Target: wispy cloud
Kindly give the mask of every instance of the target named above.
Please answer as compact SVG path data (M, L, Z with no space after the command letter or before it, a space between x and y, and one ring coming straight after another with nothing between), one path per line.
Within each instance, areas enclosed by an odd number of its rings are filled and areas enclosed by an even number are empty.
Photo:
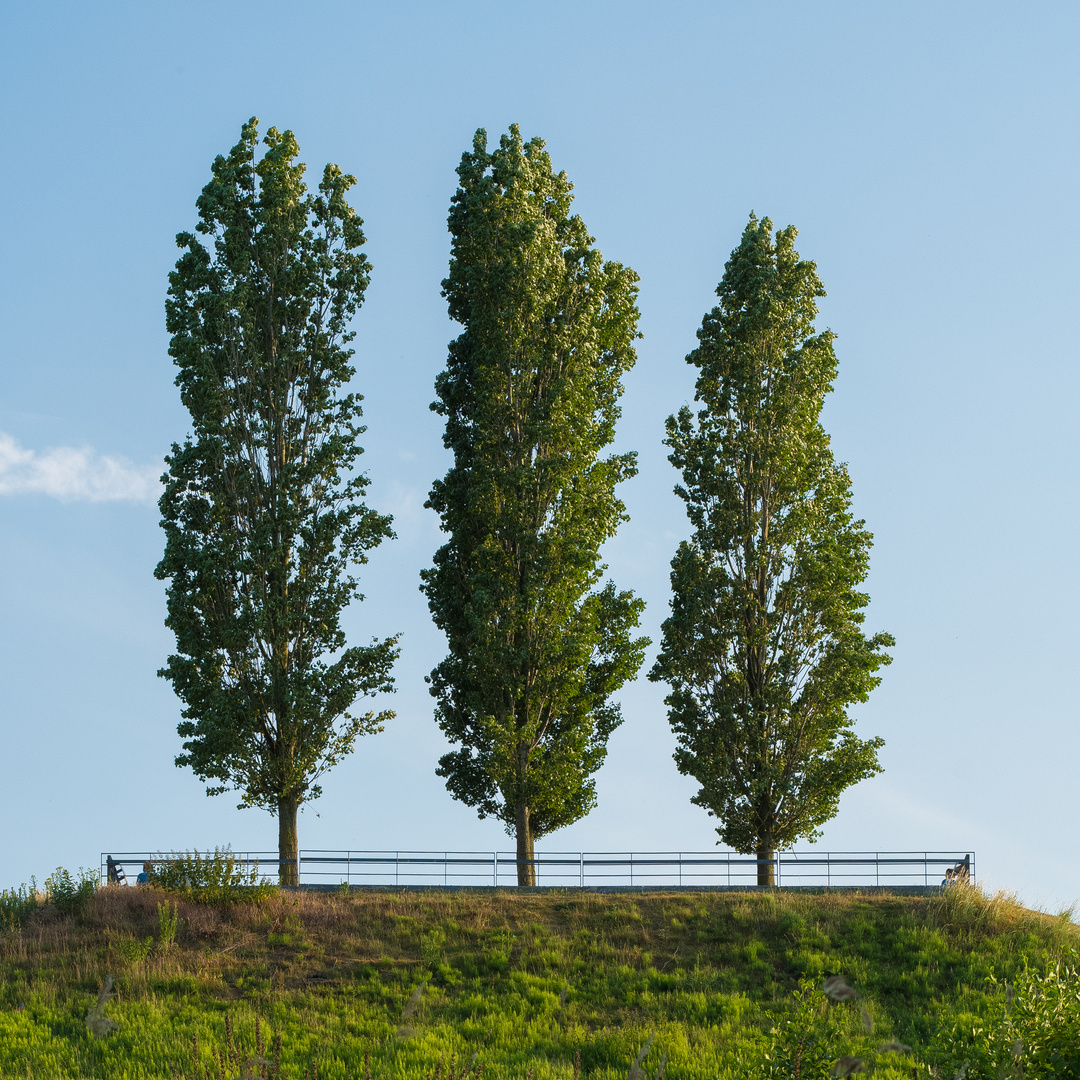
M0 495L42 494L68 501L121 501L154 502L160 493L161 465L137 466L124 459L100 454L90 448L57 447L39 453L25 448L10 435L0 432Z
M423 509L428 493L415 486L392 479L384 490L372 494L372 504L376 509L393 517L393 528L400 542L407 547L420 543L430 546L433 542L440 543L439 520L434 512Z

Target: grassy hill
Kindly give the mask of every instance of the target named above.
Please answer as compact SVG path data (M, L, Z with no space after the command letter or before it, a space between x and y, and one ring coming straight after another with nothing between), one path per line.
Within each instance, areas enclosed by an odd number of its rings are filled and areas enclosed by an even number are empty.
M638 1071L671 1080L756 1076L828 1076L846 1054L880 1077L951 1076L968 1059L968 1077L979 1075L979 1041L1012 1039L1026 991L1033 1002L1049 986L1028 980L1063 959L1074 965L1080 930L1066 915L1051 918L962 886L936 897L791 892L693 893L358 891L347 893L272 892L256 903L205 905L151 888L110 887L98 890L72 915L41 904L0 935L0 1077L143 1078L241 1076L234 1050L255 1054L257 1022L268 1074L334 1080L370 1075L377 1080L451 1072L512 1080L580 1077L623 1080L649 1036L653 1039ZM101 1039L91 1035L84 1020L108 974L115 976L117 996L98 1012L118 1025ZM1057 1031L1080 1018L1068 975L1057 980ZM861 997L831 1003L819 989L830 975L842 975ZM1023 989L1007 1015L1004 983L1019 980ZM223 1070L212 1062L229 1044L235 1057ZM908 1044L913 1052L879 1050L889 1042ZM1071 1076L1068 1060L1056 1071L1025 1074Z

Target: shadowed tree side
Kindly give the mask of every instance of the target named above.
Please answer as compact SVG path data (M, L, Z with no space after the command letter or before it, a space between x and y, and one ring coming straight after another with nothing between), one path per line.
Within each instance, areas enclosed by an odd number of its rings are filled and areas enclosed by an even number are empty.
M168 280L167 323L182 401L191 414L193 433L166 458L165 490L159 502L167 544L155 576L167 582L168 626L175 634L177 651L161 671L185 705L177 732L186 740L176 762L209 783L208 794L239 790L242 806L262 806L279 817L280 883L298 883L297 810L320 793L319 777L352 750L358 735L378 731L393 712L350 714L356 696L391 690L396 637L348 648L339 615L350 601L362 599L351 567L366 562L368 551L391 535L390 520L363 505L368 478L356 472L361 396L341 392L353 375L348 324L362 302L369 275L360 220L345 199L356 179L327 164L317 194L307 191L293 133L268 130L259 160L257 120L251 119L228 157L218 157L198 202L197 231L176 237L183 252Z
M835 462L819 415L837 371L832 332L815 333L816 298L825 295L814 263L798 258L793 227L772 234L772 223L752 217L716 291L721 302L703 319L698 348L686 358L699 369L695 398L703 405L695 417L687 406L666 422L670 460L684 475L676 493L685 501L694 536L681 544L672 562L672 612L663 625L662 649L649 678L670 683L669 719L677 739L676 766L701 784L693 800L719 819L720 840L759 859L758 884L773 885L773 854L802 836L813 839L819 826L836 814L843 789L880 771L877 754L884 740L856 738L848 712L850 704L866 701L894 638L884 632L868 638L860 631L869 597L858 589L867 575L872 535L851 515L851 486L846 467Z
M579 216L570 216L571 186L564 173L555 175L541 139L524 143L515 125L491 154L482 130L458 166L460 185L451 205L452 259L443 287L451 317L465 329L450 347L446 370L437 378L435 411L446 418L444 442L455 458L447 477L433 485L428 505L439 511L448 540L422 578L435 623L447 635L449 654L429 677L439 726L457 748L440 758L438 772L454 797L501 821L516 839L519 885L533 885L534 840L581 818L596 804L593 775L605 759L607 739L622 719L611 697L640 667L647 640L632 637L644 604L609 582L600 589L599 549L626 516L614 486L636 473L635 454L600 456L613 439L623 374L635 361L637 275L618 264L603 261Z

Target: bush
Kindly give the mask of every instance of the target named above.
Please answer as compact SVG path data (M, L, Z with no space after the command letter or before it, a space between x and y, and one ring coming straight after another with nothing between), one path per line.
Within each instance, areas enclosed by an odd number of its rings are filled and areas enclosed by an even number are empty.
M955 1027L948 1042L948 1051L970 1080L997 1080L1002 1077L1052 1077L1058 1080L1080 1080L1080 976L1073 957L1073 964L1051 963L1042 975L1025 971L1013 985L1001 984L992 976L987 982L1001 989L1001 999L991 1022L979 1027Z
M77 915L82 911L100 884L99 873L93 870L80 869L78 879L74 878L66 869L59 867L45 880L45 898L63 915Z
M212 855L203 856L196 852L174 853L156 856L149 875L150 883L194 902L208 904L224 904L244 902L258 902L275 893L277 887L261 879L257 864L246 870L238 861L230 849L216 849Z
M759 1075L770 1078L799 1077L803 1080L828 1080L834 1061L842 1055L839 1033L829 1025L829 1002L819 991L814 980L804 979L793 993L793 1008L767 1035L761 1048L761 1060L758 1065Z
M0 932L12 932L18 930L26 916L38 907L38 898L35 878L31 878L30 886L23 884L18 889L12 888L0 891Z

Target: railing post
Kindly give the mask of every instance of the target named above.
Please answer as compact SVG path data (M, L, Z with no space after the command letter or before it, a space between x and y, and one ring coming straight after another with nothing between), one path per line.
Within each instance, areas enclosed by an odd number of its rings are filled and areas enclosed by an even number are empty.
M584 888L584 853L579 851L579 887Z

